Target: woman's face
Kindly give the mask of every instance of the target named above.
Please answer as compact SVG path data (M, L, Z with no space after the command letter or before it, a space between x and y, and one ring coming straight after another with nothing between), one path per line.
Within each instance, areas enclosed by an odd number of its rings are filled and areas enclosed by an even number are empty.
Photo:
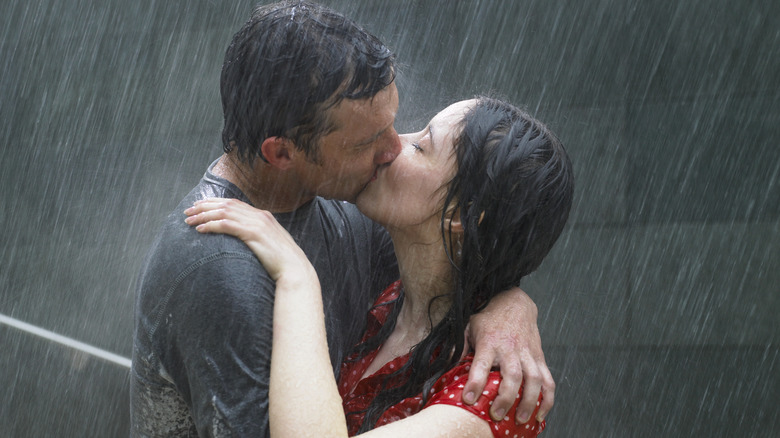
M358 197L356 203L358 207L366 216L390 229L402 228L432 224L438 225L433 229L438 230L443 201L446 194L446 185L454 175L456 170L456 160L453 143L460 132L460 123L469 109L476 104L476 100L467 100L453 104L436 115L422 131L400 136L402 147L401 153L390 165L380 168L377 174L377 179L368 184Z

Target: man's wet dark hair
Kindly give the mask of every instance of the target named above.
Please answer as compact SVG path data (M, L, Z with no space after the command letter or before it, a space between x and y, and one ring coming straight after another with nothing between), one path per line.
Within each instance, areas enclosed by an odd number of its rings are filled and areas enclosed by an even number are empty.
M225 54L220 84L224 117L222 139L224 152L235 150L242 161L251 163L255 157L262 157L260 146L267 137L278 136L288 138L311 159L316 161L318 153L317 143L320 138L336 128L325 111L345 99L371 98L394 81L394 54L378 39L342 15L323 6L303 1L291 1L256 7L250 19L235 35Z
M525 112L503 101L481 96L460 123L461 132L454 144L457 166L455 176L447 185L441 224L441 230L456 280L455 288L446 296L452 304L447 314L413 350L407 364L387 378L389 382L397 375L408 375L408 380L401 386L384 389L368 408L361 432L372 429L379 417L386 409L405 398L422 394L425 403L434 383L460 360L464 344L464 333L470 317L484 308L493 296L519 284L520 280L538 267L559 237L568 218L573 198L574 180L571 162L562 144L548 128ZM358 347L358 351L370 351L383 342L391 332L403 301L403 291L396 301L393 313L377 335ZM446 219L453 219L458 215L464 229L461 240L449 232Z

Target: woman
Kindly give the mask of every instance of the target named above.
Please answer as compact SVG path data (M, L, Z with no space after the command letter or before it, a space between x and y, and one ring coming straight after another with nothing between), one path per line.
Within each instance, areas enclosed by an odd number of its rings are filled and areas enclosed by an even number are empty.
M196 225L199 232L229 233L247 242L276 282L273 346L269 411L272 436L345 436L363 432L372 436L478 436L536 436L545 426L533 417L527 424L515 425L513 411L497 422L487 413L501 381L498 372L492 373L484 393L473 407L460 404L461 392L467 377L471 356L464 353L464 331L470 316L482 308L494 296L537 268L561 233L571 206L573 183L571 165L563 146L543 125L515 107L493 99L481 98L455 103L438 114L422 132L401 136L405 149L392 164L382 169L356 200L361 212L387 228L393 241L401 277L380 296L370 314L365 336L352 355L342 364L339 383L334 382L328 357L319 284L314 269L289 235L268 213L222 199L202 201L186 211L189 225Z

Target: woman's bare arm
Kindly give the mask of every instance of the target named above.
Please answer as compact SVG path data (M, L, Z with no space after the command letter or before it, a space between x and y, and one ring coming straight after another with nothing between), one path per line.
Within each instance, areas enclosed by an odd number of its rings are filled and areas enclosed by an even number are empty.
M348 437L346 421L328 353L320 286L315 270L302 251L287 232L270 213L258 210L240 201L220 198L200 201L186 211L188 224L196 227L199 232L230 234L243 240L259 259L276 283L276 292L274 308L273 343L269 397L269 419L272 437L333 437L344 438ZM380 427L362 435L366 437L394 437L403 436L407 438L462 437L492 437L490 427L487 422L460 408L443 405L435 405L405 419Z

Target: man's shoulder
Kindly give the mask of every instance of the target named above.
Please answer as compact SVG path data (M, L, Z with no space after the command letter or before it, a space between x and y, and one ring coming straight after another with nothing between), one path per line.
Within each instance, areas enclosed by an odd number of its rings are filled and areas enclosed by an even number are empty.
M221 253L252 253L238 238L222 234L202 234L184 222L186 216L183 211L192 206L195 201L211 197L235 197L218 186L201 182L167 215L160 230L150 253L150 258L163 257L184 262L210 256Z
M165 218L147 254L141 278L141 290L167 288L173 286L185 276L195 273L208 271L208 278L218 282L223 277L252 274L259 277L265 276L265 271L249 248L237 238L222 234L203 234L186 224L184 210L192 205L195 201L211 197L225 197L234 198L238 197L227 188L209 181L204 178Z

